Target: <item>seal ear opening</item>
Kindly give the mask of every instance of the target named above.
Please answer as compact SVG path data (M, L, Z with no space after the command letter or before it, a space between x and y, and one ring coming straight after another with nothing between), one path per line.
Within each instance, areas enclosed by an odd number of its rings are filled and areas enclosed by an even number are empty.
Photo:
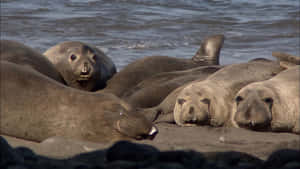
M223 36L225 35L214 35L206 38L201 44L199 49L195 55L193 56L192 60L196 62L202 62L208 64L214 65L218 65L219 63L219 58L220 52L224 42L225 37Z

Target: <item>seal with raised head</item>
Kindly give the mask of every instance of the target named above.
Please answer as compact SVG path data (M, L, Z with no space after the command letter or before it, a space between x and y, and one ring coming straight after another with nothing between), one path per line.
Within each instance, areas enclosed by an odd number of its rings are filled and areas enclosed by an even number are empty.
M274 77L266 81L258 82L250 84L241 89L236 95L233 109L233 113L232 117L233 123L240 127L256 130L268 130L275 131L292 132L300 134L300 66L294 66L280 73Z
M116 69L114 64L112 60L107 56L98 48L88 44L82 42L74 41L67 41L58 44L50 48L43 54L54 64L56 68L61 74L68 85L74 88L89 91L93 91L101 89L106 86L106 81L112 77L116 73Z
M6 61L14 63L20 65L24 65L33 69L55 80L64 84L66 84L65 83L62 77L51 62L40 53L29 47L24 45L21 43L15 41L9 40L0 40L0 60L2 61Z
M202 125L208 124L216 127L226 125L230 126L230 117L235 94L243 87L250 83L269 79L281 71L282 69L277 62L264 59L256 59L256 60L245 63L236 64L230 65L216 72L203 81L190 84L181 91L177 98L174 110L174 118L176 123L181 126Z
M193 58L189 59L178 58L165 56L151 56L142 58L137 60L123 68L120 72L117 73L108 81L107 86L104 90L105 92L109 92L121 97L131 88L135 86L142 81L156 74L166 72L185 70L193 68L200 66L209 65L219 65L219 56L224 40L224 35L214 35L204 39L204 40L199 49Z
M94 93L82 91L63 85L29 68L8 62L0 61L1 75L1 91L0 102L1 106L0 129L0 133L2 134L33 141L41 141L50 137L57 136L82 140L86 140L96 142L108 142L127 139L134 139L153 138L158 131L155 126L142 115L131 113L131 107L115 96L107 93Z

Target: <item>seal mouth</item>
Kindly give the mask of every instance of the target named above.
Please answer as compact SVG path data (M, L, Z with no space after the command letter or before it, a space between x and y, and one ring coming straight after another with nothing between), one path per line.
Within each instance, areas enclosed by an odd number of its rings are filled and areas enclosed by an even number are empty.
M78 79L76 80L80 82L81 81L87 81L92 77L89 75L80 75Z
M149 134L141 134L137 136L131 138L133 138L137 140L142 140L146 139L153 140L158 133L158 131L157 127L153 126L152 126L151 130L147 133ZM122 131L120 125L120 121L117 121L116 125L117 129L118 132L129 137L132 137L130 136L129 136L119 131Z
M269 123L255 123L255 121L250 121L249 123L243 124L237 124L242 128L249 129L255 131L269 131L271 130L270 125Z

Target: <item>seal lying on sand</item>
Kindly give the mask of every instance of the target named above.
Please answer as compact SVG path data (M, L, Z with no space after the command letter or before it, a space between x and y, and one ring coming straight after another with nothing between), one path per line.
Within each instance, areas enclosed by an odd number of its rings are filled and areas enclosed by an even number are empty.
M124 139L140 139L154 137L157 132L156 127L142 115L129 113L131 107L111 94L95 93L80 91L63 85L35 71L22 66L7 62L2 61L0 66L1 70L1 95L0 99L1 103L0 132L2 134L33 141L40 141L53 136L59 136L97 142L106 142Z
M237 124L238 126L256 130L262 130L283 131L292 132L300 134L300 66L295 66L280 73L274 77L266 81L258 82L250 84L243 88L237 93L233 110L233 122Z
M104 90L105 92L109 92L121 97L132 87L136 86L140 82L156 74L164 72L177 71L184 70L206 65L219 65L219 56L224 40L224 35L215 35L209 37L204 40L196 54L192 59L186 59L164 56L155 56L145 57L134 62L128 65L119 72L117 73L108 81L107 86Z
M56 68L61 74L66 82L69 86L83 90L90 91L98 90L104 88L107 80L111 78L116 72L115 66L111 59L105 55L102 51L95 47L81 42L73 41L66 41L68 42L63 42L56 45L47 50L44 54L55 66Z
M219 65L214 65L210 66L202 66L182 71L178 71L166 72L155 75L149 78L144 80L134 87L128 92L126 92L123 98L132 105L136 107L140 107L143 108L156 106L171 92L175 89L189 82L196 80L200 81L205 79L207 77L223 67Z
M65 83L59 72L56 69L52 63L46 58L44 56L33 49L22 44L18 42L9 40L1 40L0 43L1 48L0 49L0 60L2 61L6 61L14 63L20 65L24 65L33 69L51 78L64 84L66 84Z
M243 87L250 83L269 79L281 71L282 69L277 62L270 61L265 59L255 59L255 60L245 63L229 65L213 74L203 81L190 84L181 91L177 98L174 110L174 117L176 124L184 126L208 124L214 126L230 125L230 115L235 94Z

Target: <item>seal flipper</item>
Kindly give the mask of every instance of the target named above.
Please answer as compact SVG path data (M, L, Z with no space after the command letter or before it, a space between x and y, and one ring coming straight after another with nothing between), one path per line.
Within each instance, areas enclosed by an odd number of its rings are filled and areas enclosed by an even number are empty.
M276 58L277 58L277 59L280 64L280 66L286 69L292 67L296 65L300 65L300 57L298 56L291 55L286 53L278 52L272 52L272 56Z
M218 65L219 63L219 58L220 52L224 42L225 37L223 36L225 35L213 35L208 37L201 43L200 48L193 57L192 60L195 62L205 62L208 64L214 65Z

